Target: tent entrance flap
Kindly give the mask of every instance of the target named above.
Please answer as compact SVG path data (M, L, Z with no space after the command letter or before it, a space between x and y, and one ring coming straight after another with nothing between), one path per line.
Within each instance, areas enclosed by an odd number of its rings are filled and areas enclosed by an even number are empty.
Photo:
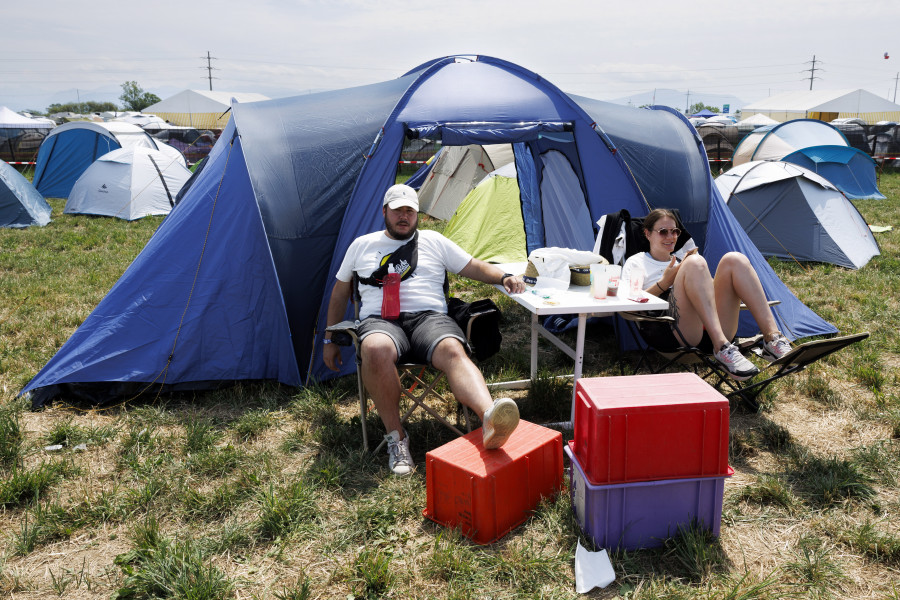
M411 139L441 139L443 145L491 144L524 142L536 139L543 133L568 133L573 131L574 125L570 122L493 122L481 121L460 123L449 122L437 123L406 124L406 136Z

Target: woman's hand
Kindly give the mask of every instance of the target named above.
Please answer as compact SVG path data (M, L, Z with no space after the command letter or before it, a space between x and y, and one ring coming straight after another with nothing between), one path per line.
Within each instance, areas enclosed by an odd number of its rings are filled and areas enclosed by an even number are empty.
M677 258L673 255L670 259L670 263L665 269L661 278L660 277L659 286L663 289L668 289L673 285L679 268L680 268L680 263L678 263Z

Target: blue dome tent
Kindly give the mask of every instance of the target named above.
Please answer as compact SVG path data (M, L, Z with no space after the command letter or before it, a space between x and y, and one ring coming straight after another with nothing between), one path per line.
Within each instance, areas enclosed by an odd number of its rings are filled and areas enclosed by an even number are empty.
M885 199L884 195L877 188L875 159L857 148L825 145L804 148L788 154L780 160L801 166L818 174L830 182L849 199Z
M499 59L480 57L445 57L423 64L397 79L373 85L262 102L232 104L232 117L203 169L136 260L88 318L23 391L33 392L36 405L60 395L100 401L160 386L177 389L205 387L223 381L270 378L292 386L336 376L321 362L321 339L334 275L346 248L356 236L383 228L380 206L384 191L393 183L404 139L440 138L443 145L513 143L528 249L551 245L553 232L564 228L566 214L544 215L540 197L543 154L552 151L565 157L582 190L583 210L593 219L623 208L642 216L655 202L677 197L697 205L693 215L715 253L745 234L736 224L731 230L727 207L720 211L703 151L687 122L665 112L621 108L640 131L631 131L650 155L634 161L604 130L607 119L615 115L611 105L569 97L535 73ZM789 306L785 330L805 335L835 331L801 303L773 276L773 295ZM351 372L356 364L346 355L343 373Z

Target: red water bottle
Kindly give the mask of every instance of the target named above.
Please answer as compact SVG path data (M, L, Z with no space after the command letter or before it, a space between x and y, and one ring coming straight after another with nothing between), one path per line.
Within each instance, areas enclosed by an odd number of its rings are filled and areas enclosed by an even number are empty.
M382 290L383 294L381 313L381 318L389 320L394 320L398 318L400 313L400 302L399 295L400 289L401 275L395 271L393 265L389 265L388 272L384 277Z

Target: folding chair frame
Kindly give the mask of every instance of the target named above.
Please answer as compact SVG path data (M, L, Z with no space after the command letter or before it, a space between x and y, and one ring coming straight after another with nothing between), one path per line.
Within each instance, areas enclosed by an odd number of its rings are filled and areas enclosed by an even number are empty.
M687 346L680 347L671 352L663 352L648 346L647 350L651 350L664 357L665 361L662 366L650 370L654 373L662 372L676 364L689 364L704 367L708 370L700 376L707 380L714 379L713 386L729 399L737 399L754 411L759 409L758 396L768 386L779 379L803 370L816 361L845 347L870 337L868 332L853 334L810 341L794 346L791 351L781 358L770 362L760 370L760 375L746 382L742 382L732 379L724 368L710 355L695 347ZM667 316L649 316L631 313L623 316L629 324L629 328L636 341L640 341L640 322L666 323L675 328L674 318ZM761 356L762 352L763 335L759 334L750 338L735 340L742 353L749 351ZM636 370L646 363L650 369L647 352L639 360Z

